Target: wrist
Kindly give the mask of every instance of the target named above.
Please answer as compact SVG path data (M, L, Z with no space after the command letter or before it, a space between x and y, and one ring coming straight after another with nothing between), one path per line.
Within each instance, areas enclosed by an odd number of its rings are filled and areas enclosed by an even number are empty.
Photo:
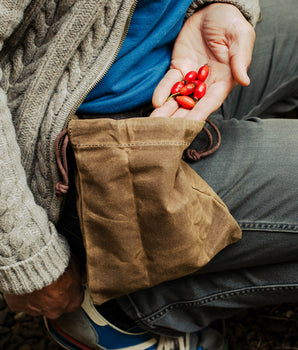
M261 11L260 12L259 0L249 0L251 1L243 0L194 0L188 9L186 14L186 18L188 18L198 11L209 5L217 3L223 3L233 5L238 8L243 15L252 26L255 26L259 19Z

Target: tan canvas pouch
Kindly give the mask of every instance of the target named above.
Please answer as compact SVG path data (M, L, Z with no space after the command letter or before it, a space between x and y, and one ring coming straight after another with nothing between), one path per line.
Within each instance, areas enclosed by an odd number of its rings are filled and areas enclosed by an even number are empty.
M87 278L93 301L98 305L111 299L193 273L212 259L221 249L241 238L240 228L225 205L217 195L182 158L183 152L203 127L204 122L181 119L155 118L134 118L122 120L102 119L85 120L77 119L70 122L68 132L71 144L75 154L76 166L75 178L78 193L77 204L87 257Z

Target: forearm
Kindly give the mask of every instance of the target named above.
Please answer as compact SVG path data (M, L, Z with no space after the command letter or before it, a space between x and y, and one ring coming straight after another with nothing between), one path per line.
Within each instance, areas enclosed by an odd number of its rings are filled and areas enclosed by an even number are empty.
M49 222L46 212L36 204L27 182L26 175L21 163L20 149L17 143L15 131L4 91L0 88L0 172L1 176L0 187L0 290L6 293L19 294L28 293L40 289L56 280L64 271L68 264L69 256L69 250L68 245L64 239L58 235L54 225ZM0 0L0 49L2 49L4 42L13 32L16 27L21 23L24 12L30 3L30 0ZM2 72L0 67L0 81L2 76Z
M223 3L227 3L235 5L242 13L247 20L254 26L255 26L259 18L260 14L260 9L259 0L194 0L190 6L187 13L187 17L190 17L191 15L202 7L208 4L213 3L219 2Z
M54 225L49 222L45 211L35 203L33 196L27 184L25 172L21 164L20 150L17 143L14 129L4 93L0 89L0 172L1 176L0 191L0 291L18 294L27 293L41 288L57 279L64 271L68 263L69 258L68 245L57 233Z

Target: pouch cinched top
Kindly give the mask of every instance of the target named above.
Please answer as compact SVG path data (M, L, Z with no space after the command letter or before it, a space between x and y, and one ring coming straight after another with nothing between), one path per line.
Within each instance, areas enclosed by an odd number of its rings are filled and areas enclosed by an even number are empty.
M183 152L204 126L204 122L181 119L155 118L134 118L125 120L97 119L87 120L75 119L70 122L68 132L75 155L77 169L75 175L78 194L77 204L87 257L87 273L88 283L93 301L98 304L120 296L156 285L162 282L178 278L194 272L207 263L224 247L238 240L241 236L240 228L219 197L182 158Z

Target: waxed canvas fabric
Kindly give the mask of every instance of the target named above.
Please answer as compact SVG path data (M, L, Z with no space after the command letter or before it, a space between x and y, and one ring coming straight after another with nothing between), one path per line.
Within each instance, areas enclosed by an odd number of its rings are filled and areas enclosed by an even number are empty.
M78 193L77 204L87 257L87 277L92 299L96 305L111 299L193 273L206 264L223 248L241 238L241 230L225 205L217 195L207 184L182 158L183 152L204 126L204 122L182 119L154 118L133 118L124 120L102 119L85 120L80 119L72 120L69 125L69 135L76 161L76 185Z

